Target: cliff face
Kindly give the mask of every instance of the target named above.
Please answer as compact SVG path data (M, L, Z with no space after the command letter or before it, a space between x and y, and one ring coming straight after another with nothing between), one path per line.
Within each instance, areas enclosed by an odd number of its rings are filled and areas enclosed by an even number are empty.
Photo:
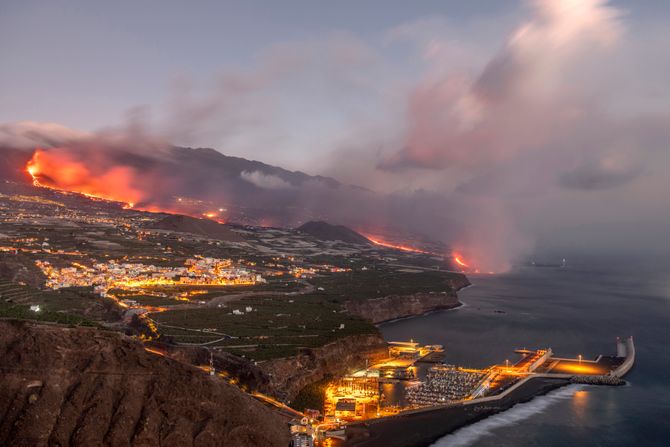
M424 293L408 295L392 295L379 298L346 302L345 306L348 312L369 320L376 324L379 323L400 318L420 315L430 311L453 308L461 305L455 292L444 293L428 294Z
M279 398L292 400L303 387L322 379L327 375L342 375L357 367L364 367L366 359L371 363L386 357L388 352L386 343L379 334L368 334L342 338L322 347L305 349L296 356L290 358L269 360L259 365L269 378L272 387Z
M167 358L146 352L140 343L114 333L82 328L73 329L20 322L0 321L0 445L70 445L74 446L105 445L147 446L152 445L193 446L225 445L238 446L287 446L289 441L286 421L273 411L217 377L211 377L196 369Z
M470 282L465 275L460 275L449 282L449 289L440 293L419 293L407 295L392 295L364 300L346 301L345 307L349 313L369 320L376 324L395 319L420 315L431 311L449 309L457 307L461 304L458 300L456 291L468 286Z

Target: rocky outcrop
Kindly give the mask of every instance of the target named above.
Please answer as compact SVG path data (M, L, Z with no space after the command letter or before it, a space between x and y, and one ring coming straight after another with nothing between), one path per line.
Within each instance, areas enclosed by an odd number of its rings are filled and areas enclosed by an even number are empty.
M455 308L461 304L455 292L444 292L442 293L420 293L408 295L392 295L384 297L363 300L349 301L345 303L345 307L350 314L362 317L371 321L375 324L395 319L420 315L431 311Z
M266 373L275 392L276 397L286 401L292 400L302 388L329 375L339 376L351 371L352 369L364 367L366 360L371 364L387 356L387 344L379 334L365 334L345 337L318 348L304 348L298 355L288 358L268 360L258 365Z
M274 411L217 377L212 377L193 367L146 351L140 343L116 333L84 328L39 325L22 322L0 321L0 445L141 446L163 445L178 446L202 446L219 445L242 446L287 446L289 441L286 421Z
M230 377L235 379L241 388L248 392L256 391L267 394L273 392L267 376L259 367L249 360L215 348L211 348L192 346L185 347L155 341L151 341L144 344L150 348L162 353L168 357L183 363L187 363L196 366L209 366L211 360L216 371L224 372Z
M431 311L451 309L462 305L458 300L457 291L470 285L466 275L459 275L448 282L448 289L442 292L420 293L405 295L392 295L376 298L357 300L352 300L345 302L345 308L351 314L371 321L376 324L396 319L421 315Z

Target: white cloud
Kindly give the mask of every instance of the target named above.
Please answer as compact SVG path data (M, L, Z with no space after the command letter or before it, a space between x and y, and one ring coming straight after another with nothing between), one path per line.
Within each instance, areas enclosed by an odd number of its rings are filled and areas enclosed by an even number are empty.
M266 174L260 171L243 171L240 175L241 178L250 183L260 188L267 189L288 189L293 188L293 185L276 175Z

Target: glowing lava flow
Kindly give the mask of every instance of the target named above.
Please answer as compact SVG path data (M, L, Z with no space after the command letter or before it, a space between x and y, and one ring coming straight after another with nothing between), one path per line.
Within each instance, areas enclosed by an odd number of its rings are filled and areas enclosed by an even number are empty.
M472 260L466 262L461 254L456 252L452 252L452 259L456 266L462 268L461 272L466 273L471 273L476 274L485 273L492 275L497 272L492 271L484 272L480 272L480 270L475 263L472 262Z
M405 245L396 244L384 241L379 238L375 236L371 236L363 234L364 236L374 244L384 247L391 248L403 251L427 254L435 254L428 251L422 250L418 248Z
M130 186L134 173L131 168L120 166L111 168L100 174L93 173L82 163L72 158L66 153L55 150L47 152L37 149L26 165L26 171L30 174L34 186L41 187L67 192L74 192L92 198L124 203L124 208L133 208L135 203L142 199L142 193L137 189Z
M205 217L220 223L226 223L221 214L225 210L221 207L218 212L208 211L201 213L192 208L185 211L181 205L178 209L170 209L147 202L151 193L145 190L148 180L133 168L128 166L108 166L91 168L70 153L64 148L55 148L44 150L37 148L26 165L26 172L30 175L34 186L51 189L62 192L77 193L93 199L110 201L124 204L123 208L157 213L180 214L198 218Z
M465 268L469 268L469 265L462 260L460 255L454 252L453 257L454 262L460 266Z

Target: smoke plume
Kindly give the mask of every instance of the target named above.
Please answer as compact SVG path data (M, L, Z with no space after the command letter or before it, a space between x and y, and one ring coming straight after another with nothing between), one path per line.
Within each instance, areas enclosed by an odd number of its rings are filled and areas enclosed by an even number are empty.
M604 222L626 221L630 211L669 223L670 217L659 206L669 185L660 167L668 164L668 112L651 106L650 96L664 98L670 89L656 80L648 92L643 81L659 71L655 51L666 50L642 31L629 32L626 14L602 0L531 0L511 27L478 25L476 37L469 28L439 17L400 25L378 40L363 38L347 32L335 32L324 37L278 44L259 54L254 65L245 70L229 70L217 78L211 91L201 91L184 77L175 82L172 96L158 114L149 107L135 109L127 126L93 133L75 132L53 124L20 123L0 126L0 146L39 148L39 181L125 202L137 207L213 215L227 220L254 219L252 223L292 226L311 219L326 219L363 230L385 228L401 237L421 235L444 243L462 253L482 271L501 271L532 251L537 239L544 243L563 228L596 227ZM172 144L213 146L223 153L256 159L293 169L287 170L203 149L187 150ZM640 81L634 89L626 82L630 77ZM623 238L619 230L609 236L614 241ZM315 178L297 170L324 175ZM555 240L570 240L564 233Z

